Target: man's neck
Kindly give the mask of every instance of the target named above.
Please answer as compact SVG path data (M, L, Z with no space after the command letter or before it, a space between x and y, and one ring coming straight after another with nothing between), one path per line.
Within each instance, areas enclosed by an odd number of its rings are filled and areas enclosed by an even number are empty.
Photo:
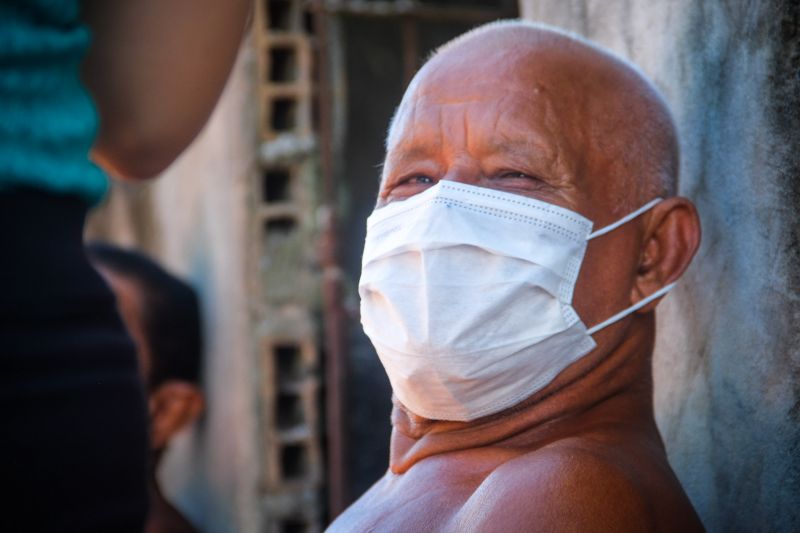
M612 426L651 433L655 439L659 439L653 416L651 363L654 329L650 323L650 327L632 327L632 332L608 354L591 353L578 362L570 372L566 372L550 385L521 404L501 413L469 422L439 421L416 417L396 401L392 415L393 428L389 469L396 474L401 474L423 459L436 455L486 447L504 447L530 451L558 439L573 436L599 428Z

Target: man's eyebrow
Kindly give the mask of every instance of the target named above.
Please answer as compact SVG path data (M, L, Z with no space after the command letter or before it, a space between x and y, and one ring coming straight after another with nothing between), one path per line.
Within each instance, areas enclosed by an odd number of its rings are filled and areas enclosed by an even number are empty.
M423 145L416 145L411 147L398 149L391 152L387 160L391 160L392 164L397 165L406 164L417 160L431 158L433 151L429 146Z
M563 167L558 156L559 152L558 148L546 142L533 137L527 137L523 139L509 139L505 141L493 142L489 148L492 153L508 158L510 164L522 165L522 170L535 171L539 178L553 183L571 182L573 174L572 169Z
M497 153L524 156L541 155L546 157L552 153L552 149L544 143L532 139L515 139L493 142L489 147L489 151Z
M532 138L519 138L502 140L498 139L485 147L487 155L492 154L510 157L518 162L527 161L538 164L551 164L555 158L556 154L554 147L538 139ZM384 162L394 167L401 167L422 160L428 160L435 157L436 149L428 144L415 144L410 146L397 148L391 151Z

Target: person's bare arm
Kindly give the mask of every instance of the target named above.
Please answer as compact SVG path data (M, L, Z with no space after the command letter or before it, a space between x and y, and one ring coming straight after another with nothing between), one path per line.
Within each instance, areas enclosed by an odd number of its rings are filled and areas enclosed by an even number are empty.
M225 84L240 45L250 7L250 0L86 0L82 3L83 17L94 35L81 74L97 106L100 117L100 129L91 154L93 159L113 176L136 179L150 178L162 171L188 146L206 122Z

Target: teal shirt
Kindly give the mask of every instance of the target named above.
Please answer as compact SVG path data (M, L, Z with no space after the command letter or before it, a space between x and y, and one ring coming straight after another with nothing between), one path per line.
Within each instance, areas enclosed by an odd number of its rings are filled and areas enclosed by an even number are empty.
M22 186L36 188L59 194L77 194L94 205L103 197L107 187L107 179L103 171L89 160L88 155L98 130L98 115L89 94L79 79L80 65L90 42L89 30L80 21L80 2L76 0L0 0L0 192Z

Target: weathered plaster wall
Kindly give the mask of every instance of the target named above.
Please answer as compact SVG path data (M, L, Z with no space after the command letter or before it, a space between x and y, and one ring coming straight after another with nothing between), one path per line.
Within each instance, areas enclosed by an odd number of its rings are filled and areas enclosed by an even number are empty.
M659 308L659 334L654 365L657 417L675 470L710 531L800 531L800 153L800 35L800 2L773 0L521 0L523 16L577 32L639 64L662 89L675 114L682 141L681 193L696 201L704 228L703 242L695 262L674 293Z
M247 209L251 177L255 167L255 100L252 96L254 66L251 47L245 45L221 100L205 129L193 145L156 183L154 198L154 212L160 222L161 258L169 265L186 274L201 292L206 336L206 355L203 375L207 406L206 414L194 431L175 444L161 478L204 531L228 532L256 531L258 527L259 438L257 432L257 375L249 312L250 307L247 264L249 235Z
M254 54L251 46L244 46L222 98L208 124L192 145L157 181L142 186L117 184L104 207L100 208L90 224L89 237L101 238L144 249L172 271L188 280L197 290L201 300L205 339L203 386L206 397L206 412L196 425L176 438L164 459L160 475L166 493L203 532L254 532L262 530L259 494L260 464L257 403L258 377L249 311L253 301L247 283L251 237L246 206L251 201L250 186L255 169L256 137L254 85Z

